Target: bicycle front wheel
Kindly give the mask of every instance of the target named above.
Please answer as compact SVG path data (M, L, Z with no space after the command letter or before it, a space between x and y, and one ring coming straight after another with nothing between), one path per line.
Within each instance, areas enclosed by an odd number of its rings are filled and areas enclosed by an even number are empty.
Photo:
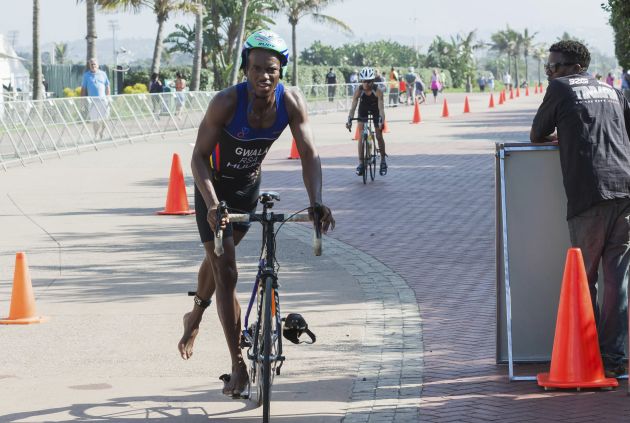
M371 135L370 146L369 171L371 180L374 181L376 173L376 151L377 151L373 135Z
M368 136L365 132L362 137L362 148L363 158L362 162L363 166L363 183L366 184L367 180L368 169L370 158L370 148Z
M272 377L271 372L272 331L274 324L272 317L273 285L273 278L267 277L265 280L265 290L264 294L262 331L263 335L262 356L262 366L260 375L261 379L263 414L263 423L268 423L270 414L270 401Z

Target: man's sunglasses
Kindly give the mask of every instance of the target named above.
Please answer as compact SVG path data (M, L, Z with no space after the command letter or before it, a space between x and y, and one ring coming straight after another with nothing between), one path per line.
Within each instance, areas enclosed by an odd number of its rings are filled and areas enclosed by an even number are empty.
M568 66L575 65L578 63L566 62L557 62L555 63L545 63L544 66L545 71L557 72L558 67L563 66Z

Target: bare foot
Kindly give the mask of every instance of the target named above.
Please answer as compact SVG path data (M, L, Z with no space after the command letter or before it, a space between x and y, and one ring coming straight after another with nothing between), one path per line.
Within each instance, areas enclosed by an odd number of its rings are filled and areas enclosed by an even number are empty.
M224 395L235 397L241 397L245 392L249 383L249 378L246 365L243 361L237 365L237 366L233 368L232 373L230 376L229 380L225 381L224 387L222 391Z
M185 360L189 359L193 354L193 345L196 337L198 333L199 326L201 319L201 315L196 319L191 317L191 312L187 312L183 317L184 333L178 345L178 347L181 357Z

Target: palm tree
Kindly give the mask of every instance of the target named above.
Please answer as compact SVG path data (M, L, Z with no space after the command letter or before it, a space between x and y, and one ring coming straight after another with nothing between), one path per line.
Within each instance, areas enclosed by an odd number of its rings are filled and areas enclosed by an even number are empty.
M293 56L292 85L296 86L298 84L297 63L298 54L296 38L296 27L302 17L311 15L316 22L325 23L339 28L351 34L352 32L351 28L346 24L340 20L331 16L321 14L319 11L337 0L278 0L279 7L285 13L292 28L292 50Z
M200 0L196 5L196 9L195 16L196 14L195 33L195 45L193 57L193 64L190 91L198 91L200 86L200 82L203 48L203 17L204 7Z
M39 37L40 39L40 30L39 23L40 7L39 0L33 0L33 14L32 18L33 26L33 42L32 46L33 62L33 100L39 100L43 99L42 69L41 63Z
M547 59L548 55L548 51L547 47L543 44L538 45L534 47L533 57L537 60L538 64L538 84L542 83L541 78L541 74L542 62Z
M87 32L86 39L87 43L86 58L86 63L92 58L97 58L96 41L97 36L96 32L95 11L95 0L85 0L86 4L86 12Z
M530 35L529 36L529 32L527 28L525 28L522 37L522 43L523 53L525 64L525 80L529 82L528 65L528 57L532 51L533 47L533 42L535 35L536 37L537 31Z
M68 44L66 43L55 43L54 48L54 54L55 62L59 64L63 64L65 61L67 57L68 49Z
M234 85L238 82L238 76L239 68L240 54L242 47L246 24L247 18L247 12L249 4L249 0L242 0L242 5L238 32L238 36L236 40L236 45L233 56L233 62L231 78L231 84Z
M172 13L179 11L192 11L196 10L196 0L91 0L96 2L103 10L110 11L120 10L138 13L142 7L151 7L156 15L158 26L150 73L159 73L161 57L163 49L164 29L164 25Z

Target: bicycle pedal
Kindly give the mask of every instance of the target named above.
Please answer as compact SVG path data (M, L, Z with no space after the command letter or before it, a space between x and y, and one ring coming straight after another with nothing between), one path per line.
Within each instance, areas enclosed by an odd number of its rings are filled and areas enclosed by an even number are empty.
M242 349L247 348L251 348L252 345L250 341L243 335L241 335L240 344L240 348Z

